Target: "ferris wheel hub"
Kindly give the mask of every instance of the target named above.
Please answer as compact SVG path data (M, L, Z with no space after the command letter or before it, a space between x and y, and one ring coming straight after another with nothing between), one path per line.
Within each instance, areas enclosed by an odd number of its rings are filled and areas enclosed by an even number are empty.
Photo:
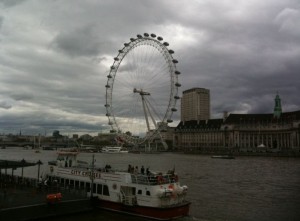
M138 93L142 96L146 95L150 95L150 93L148 92L143 91L142 89L138 90L135 88L133 90L134 93Z

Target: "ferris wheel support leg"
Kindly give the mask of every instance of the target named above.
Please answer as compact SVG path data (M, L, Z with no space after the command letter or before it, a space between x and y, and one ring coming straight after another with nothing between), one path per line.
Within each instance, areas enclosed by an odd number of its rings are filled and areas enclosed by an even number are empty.
M157 127L157 125L155 120L151 113L150 109L148 105L149 104L145 102L145 105L148 111L150 117L152 121L154 126L155 126L156 129Z
M146 107L145 100L143 95L141 95L142 99L144 113L147 126L148 130L149 132L150 130L150 129L148 117Z
M169 149L168 148L168 146L164 139L162 137L160 133L158 133L161 141L165 150Z

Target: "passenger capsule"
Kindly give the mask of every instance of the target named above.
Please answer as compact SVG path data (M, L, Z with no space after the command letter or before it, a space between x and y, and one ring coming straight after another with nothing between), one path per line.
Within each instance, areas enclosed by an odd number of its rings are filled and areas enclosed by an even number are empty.
M112 76L111 75L107 75L107 78L112 78Z
M110 113L106 113L106 116L111 116L111 114Z
M124 46L127 47L129 46L129 43L124 43Z
M171 54L174 54L174 51L173 50L169 50L170 55Z
M172 123L174 121L172 119L168 119L167 121L168 123Z
M178 110L176 108L172 108L171 111L176 112Z
M180 97L178 96L174 96L175 99L180 99Z
M138 34L137 36L138 38L142 38L142 35Z
M161 37L157 37L158 40L161 41L164 39Z
M181 84L177 82L176 84L175 82L175 86L180 87L181 85Z
M152 33L151 36L153 38L157 37L156 36L156 35Z
M136 40L134 38L130 38L131 43L132 42Z
M115 61L119 61L119 58L117 57L114 58Z
M114 70L116 68L113 66L111 66L111 70Z
M110 133L116 133L116 130L110 130Z
M120 50L117 52L122 53L123 53L123 50Z
M110 105L108 104L103 105L106 107L110 107Z
M145 38L146 37L149 37L149 34L148 33L144 33Z
M178 60L174 59L171 61L175 64L178 63Z
M169 46L169 43L168 42L164 42L163 45L168 46Z
M104 87L109 88L110 88L110 85L107 85Z
M176 70L175 73L176 75L180 75L181 73L181 72Z

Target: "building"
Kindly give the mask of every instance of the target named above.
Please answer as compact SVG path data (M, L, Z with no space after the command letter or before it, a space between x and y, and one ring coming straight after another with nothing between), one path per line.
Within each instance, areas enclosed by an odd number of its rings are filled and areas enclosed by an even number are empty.
M196 120L197 121L202 120L206 120L210 119L210 92L208 89L200 88L193 88L182 92L184 93L181 99L181 121L185 122L186 121Z
M291 112L281 113L279 117L275 112L270 114L230 114L223 124L221 130L224 130L224 143L225 147L231 147L236 149L239 151L264 151L269 150L286 151L290 149L299 149L300 145L300 111Z
M300 148L300 111L288 112L282 112L280 96L276 94L274 109L273 113L265 114L228 114L225 111L223 119L195 120L181 121L175 129L173 144L177 149L181 149L185 151L214 152L218 151L253 152L283 152L294 151L299 152Z
M224 146L224 134L221 128L223 124L223 119L212 119L210 120L199 120L201 121L194 120L183 122L185 121L181 121L175 130L174 143L174 149L180 149L186 151L201 151L199 150L208 151L215 150L220 148Z

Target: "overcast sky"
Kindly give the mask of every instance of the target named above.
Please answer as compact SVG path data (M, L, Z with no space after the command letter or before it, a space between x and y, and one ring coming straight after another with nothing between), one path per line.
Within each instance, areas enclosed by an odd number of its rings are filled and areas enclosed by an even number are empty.
M55 128L65 135L76 133L82 134L87 133L93 134L108 131L107 120L105 113L105 85L109 68L113 63L113 58L129 39L145 32L160 35L170 44L169 48L175 51L174 57L179 61L177 67L181 72L179 80L182 85L180 91L196 87L210 89L212 118L221 118L223 110L232 113L272 113L274 106L274 99L278 91L281 98L284 112L300 110L300 0L184 0L68 0L0 0L0 133L14 133L21 129L24 134L51 134Z

